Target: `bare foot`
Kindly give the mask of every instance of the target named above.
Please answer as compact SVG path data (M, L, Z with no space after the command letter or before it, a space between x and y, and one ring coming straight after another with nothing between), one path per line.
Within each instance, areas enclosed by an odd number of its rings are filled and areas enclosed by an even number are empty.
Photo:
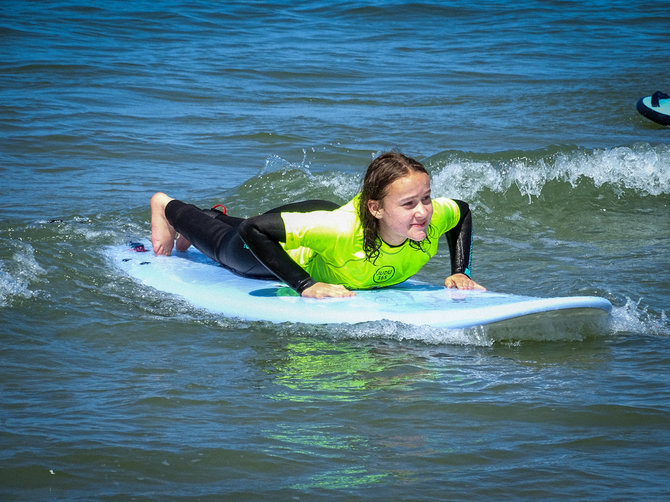
M170 255L173 247L176 233L175 229L170 225L165 216L165 207L173 199L163 193L159 192L152 196L150 205L151 209L151 239L155 255Z
M190 247L191 243L186 238L181 235L179 235L176 240L176 250L180 252L184 252L185 251Z

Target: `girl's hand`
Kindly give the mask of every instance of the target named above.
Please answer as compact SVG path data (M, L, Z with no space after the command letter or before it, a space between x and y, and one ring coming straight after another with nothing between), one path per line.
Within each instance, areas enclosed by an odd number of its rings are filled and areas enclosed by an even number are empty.
M445 281L445 286L448 288L455 288L465 290L470 290L474 289L481 290L487 290L485 288L474 281L466 275L461 273L457 273L446 278Z
M348 297L355 296L355 293L340 285L325 283L321 282L317 282L303 291L301 295L302 297L311 298L317 298L319 299L333 297Z

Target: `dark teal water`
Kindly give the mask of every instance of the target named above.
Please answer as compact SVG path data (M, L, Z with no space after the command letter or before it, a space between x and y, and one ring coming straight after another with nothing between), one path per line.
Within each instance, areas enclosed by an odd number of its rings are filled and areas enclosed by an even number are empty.
M637 114L635 100L659 90L670 91L667 75L670 16L666 2L397 2L225 2L5 2L0 9L0 492L2 500L667 500L670 445L670 213L670 131ZM474 278L492 290L541 296L592 294L607 297L615 307L606 329L587 332L514 326L501 337L487 330L445 331L382 323L322 327L241 322L199 311L181 300L133 283L110 264L103 248L148 236L148 200L157 189L204 206L225 202L232 214L250 215L288 201L316 197L345 201L356 193L363 169L377 153L394 148L421 159L431 171L435 194L469 200L475 219ZM423 280L440 281L449 260L443 252L419 274Z

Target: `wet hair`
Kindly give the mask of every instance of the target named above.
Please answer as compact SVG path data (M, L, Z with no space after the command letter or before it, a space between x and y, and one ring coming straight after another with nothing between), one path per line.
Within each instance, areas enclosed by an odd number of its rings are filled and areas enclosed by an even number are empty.
M359 216L363 229L364 243L363 247L367 259L374 263L380 254L381 240L379 236L379 220L371 214L368 208L368 201L373 200L382 201L387 194L389 186L395 181L414 172L418 172L428 174L424 166L416 160L397 152L387 152L374 159L368 167L364 178L359 201ZM420 247L420 243L416 244Z

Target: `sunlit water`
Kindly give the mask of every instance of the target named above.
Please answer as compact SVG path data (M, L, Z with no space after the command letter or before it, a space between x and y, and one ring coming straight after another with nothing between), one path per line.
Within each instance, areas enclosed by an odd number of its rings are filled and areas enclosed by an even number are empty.
M423 2L326 3L134 2L117 4L8 2L0 17L0 466L0 495L7 500L175 499L288 500L552 500L667 500L670 445L670 327L667 316L670 300L670 131L635 112L636 99L667 87L669 13L664 2ZM588 332L517 325L498 332L481 328L454 332L382 322L354 326L250 323L197 310L185 301L139 285L112 266L104 248L148 237L148 199L157 189L205 207L224 202L231 213L244 216L307 197L345 202L357 192L362 171L377 153L393 148L419 158L431 172L435 195L467 199L475 215L474 278L492 290L538 296L599 295L615 305L606 327ZM446 246L418 277L438 283L448 267Z

